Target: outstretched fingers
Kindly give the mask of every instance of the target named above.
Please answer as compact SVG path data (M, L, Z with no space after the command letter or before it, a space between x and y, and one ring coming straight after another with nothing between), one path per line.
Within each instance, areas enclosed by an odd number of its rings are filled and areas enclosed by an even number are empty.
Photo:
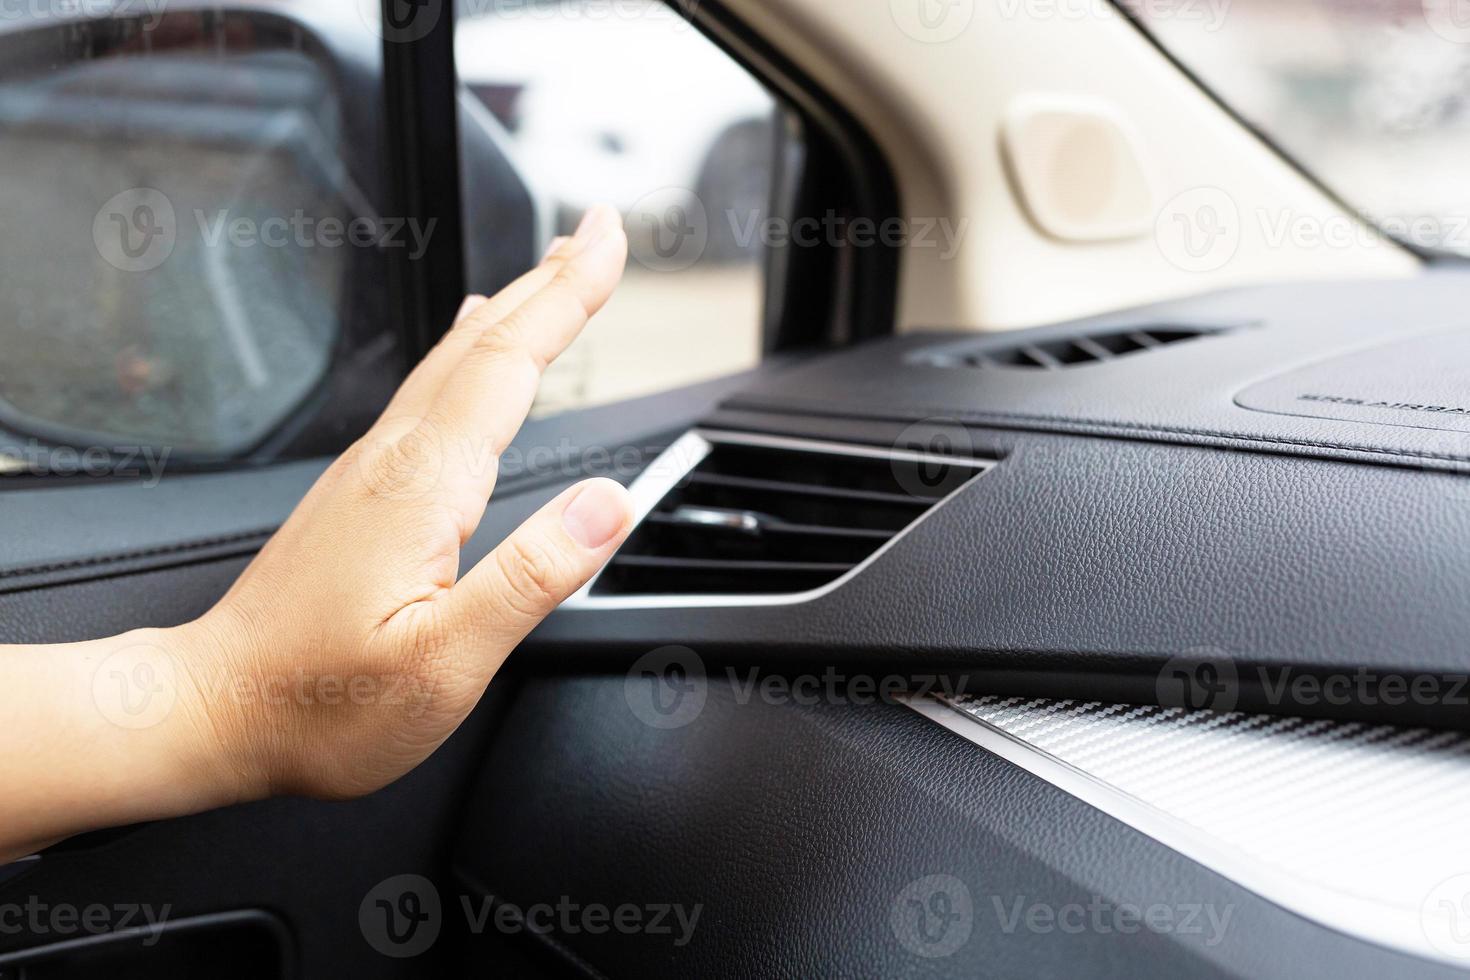
M513 310L494 317L486 304L468 315L467 326L475 334L425 412L425 424L435 432L445 451L444 480L448 503L461 515L463 536L467 537L477 524L495 482L498 458L522 425L532 405L544 370L578 335L591 317L605 304L621 278L628 248L618 213L610 208L595 208L566 250L571 253L544 285Z
M523 423L533 403L543 371L578 335L590 317L603 306L620 280L628 247L618 211L601 205L590 210L573 237L559 242L542 265L488 301L467 301L453 329L417 369L365 440L368 447L362 455L368 490L375 495L447 506L456 518L461 543L476 529L497 476L499 457Z

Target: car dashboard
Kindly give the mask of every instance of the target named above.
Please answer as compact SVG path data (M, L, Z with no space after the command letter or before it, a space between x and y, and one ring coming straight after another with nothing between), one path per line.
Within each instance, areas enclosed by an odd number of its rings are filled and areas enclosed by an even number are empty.
M1447 975L1467 954L1457 926L1470 860L1462 832L1470 784L1466 737L1470 428L1462 272L1447 268L1414 281L1265 285L1008 334L916 333L832 353L777 357L753 372L650 398L533 421L502 460L501 486L462 562L467 567L543 501L587 474L631 482L640 525L602 574L531 636L470 722L419 773L357 805L282 800L145 828L42 858L19 879L63 895L77 892L83 859L91 891L126 887L127 868L151 861L159 889L199 871L167 860L209 841L231 842L198 859L228 882L240 908L291 909L300 963L384 969L370 951L328 942L344 925L306 907L269 870L229 863L270 838L305 872L340 866L343 846L359 856L345 889L357 894L411 860L445 868L444 894L524 908L563 900L700 909L693 934L587 930L523 936L525 949L471 930L440 952L466 971L522 958L582 976L1368 975ZM176 622L207 609L322 468L298 462L229 478L203 473L142 488L75 487L12 491L6 502L18 524L73 515L0 567L0 614L20 639L70 639L127 626L130 607ZM165 526L123 519L130 511L168 514ZM220 912L202 899L184 912Z

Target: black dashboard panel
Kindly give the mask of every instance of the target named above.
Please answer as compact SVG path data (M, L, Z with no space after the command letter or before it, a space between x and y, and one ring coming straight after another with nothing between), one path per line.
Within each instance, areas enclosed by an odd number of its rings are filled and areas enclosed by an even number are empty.
M742 699L738 686L710 678L699 713L677 728L657 729L638 717L620 676L528 681L505 716L489 751L452 860L457 884L477 900L490 896L510 907L678 906L695 928L683 931L670 913L667 931L613 929L548 928L546 945L595 976L690 977L1360 977L1452 975L1449 969L1376 947L1310 923L1252 894L1055 788L896 704L791 704ZM1160 930L1125 924L1115 911L1163 906L1176 916Z
M1000 456L1000 463L938 508L855 577L829 593L793 606L560 610L532 640L606 657L680 642L713 659L894 665L913 670L951 669L992 692L1155 703L1164 665L1191 651L1232 664L1239 681L1238 708L1466 726L1470 713L1463 705L1470 617L1463 571L1470 554L1470 509L1465 478L1453 474L1190 446L980 429L969 432L978 447ZM1429 672L1445 698L1420 704L1352 684L1347 700L1273 696L1282 680L1333 676L1362 667L1379 679ZM862 421L720 412L711 421L868 443L900 439L902 426Z
M59 899L138 898L137 881L169 891L188 915L246 906L278 910L302 928L301 962L311 976L347 961L361 975L421 975L428 963L387 961L362 944L357 904L376 880L412 870L432 874L450 901L493 894L506 902L701 903L700 930L686 946L622 933L569 936L558 952L613 975L1167 975L1435 976L1439 968L1309 924L898 705L740 703L722 668L759 664L763 676L850 664L849 675L939 675L982 691L1153 703L1163 669L1181 653L1231 667L1240 708L1470 727L1464 638L1470 635L1470 483L1461 431L1384 421L1261 410L1250 390L1275 384L1296 401L1292 371L1331 371L1327 380L1384 401L1455 404L1457 361L1426 364L1354 353L1454 331L1464 274L1438 273L1420 282L1261 288L1100 318L1094 324L1209 322L1239 329L1109 361L1037 372L921 366L909 356L955 338L910 337L787 363L683 392L531 424L462 568L572 479L601 472L627 448L637 461L691 425L884 447L926 448L937 433L999 462L842 586L803 605L559 611L510 662L522 676L499 679L476 720L412 777L355 805L273 802L144 827L89 850L56 852L5 887ZM309 483L316 463L227 475L168 477L156 486L35 486L5 495L13 542L0 556L0 618L8 641L55 642L186 620L208 608ZM1017 898L1057 909L1097 901L1146 905L1164 902L1232 908L1235 926L1214 946L1198 935L1035 932L1002 926ZM708 668L708 701L694 724L662 731L629 712L626 664L669 643L691 647ZM950 956L914 958L893 929L893 908L910 884L936 874L965 882L978 915L970 942ZM1282 676L1324 679L1362 667L1378 676L1439 679L1438 698L1405 702L1370 684L1345 701L1272 695ZM1067 325L1017 335L1041 340L1076 332ZM469 950L476 973L493 955Z
M1443 269L1414 279L1266 286L1212 294L1016 334L1041 339L1141 327L1233 327L1215 335L1113 360L1046 372L930 366L922 354L953 341L953 335L913 335L871 345L763 379L729 400L728 407L889 420L945 418L971 424L1271 450L1285 453L1394 463L1457 471L1470 470L1470 430L1436 421L1470 409L1470 364L1461 355L1470 319L1463 306L1470 293L1470 272ZM1273 377L1284 387L1280 398L1310 407L1312 396L1462 410L1458 413L1399 410L1390 417L1372 414L1330 417L1253 410L1237 402L1237 395ZM1289 384L1291 372L1325 365Z
M1470 440L1452 409L1456 390L1470 400L1470 364L1444 355L1464 342L1457 300L1470 289L1465 273L1439 272L1411 282L1265 286L1011 335L1039 341L1133 324L1236 324L1235 329L1110 361L1048 371L933 366L917 355L955 341L935 336L900 337L764 373L705 420L712 427L887 447L924 448L936 432L1001 462L836 590L796 605L562 610L532 639L592 656L625 655L680 642L715 660L805 659L947 670L961 683L983 676L987 691L1155 703L1165 670L1205 662L1230 676L1230 704L1247 710L1470 727L1470 592L1463 583L1470 554ZM1286 414L1242 405L1263 382L1294 393L1294 374L1319 364L1298 395L1324 388L1402 406L1364 408L1363 419ZM1396 344L1397 357L1357 354ZM1411 425L1422 414L1436 427Z

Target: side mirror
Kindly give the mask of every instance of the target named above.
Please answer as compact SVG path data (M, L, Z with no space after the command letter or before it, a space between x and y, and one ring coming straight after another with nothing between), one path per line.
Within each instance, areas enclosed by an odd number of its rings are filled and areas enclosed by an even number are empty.
M0 25L0 208L8 217L0 258L0 470L63 473L55 454L104 460L146 449L175 463L206 464L248 457L269 458L301 440L309 421L330 415L332 431L348 438L361 413L377 411L396 374L361 366L364 337L378 342L379 360L398 368L396 350L379 342L402 329L389 269L396 252L416 259L435 229L382 212L392 196L385 148L382 37L348 3L241 0L223 5L185 2L121 7L127 15L84 19L12 20ZM482 134L470 131L462 142L466 189L495 221L466 221L472 287L487 288L533 261L539 231L532 197L514 167ZM307 449L341 447L328 440L306 440Z
M371 248L346 247L351 225L364 237L375 233L374 192L348 162L354 154L343 110L350 97L326 45L291 18L255 11L175 12L50 24L0 35L0 153L6 214L23 233L4 236L0 258L7 284L0 291L0 426L20 437L106 454L143 446L170 449L175 458L229 458L261 444L311 395L327 373L354 284L373 281L380 259Z

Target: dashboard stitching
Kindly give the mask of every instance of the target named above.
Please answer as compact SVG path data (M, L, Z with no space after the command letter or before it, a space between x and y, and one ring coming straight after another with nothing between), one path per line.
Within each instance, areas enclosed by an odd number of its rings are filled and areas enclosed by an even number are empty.
M1470 457L1452 454L1388 449L1344 443L1287 439L1279 437L1235 434L1205 429L1163 427L1124 422L1088 422L1043 415L1028 415L1020 413L978 413L958 411L951 407L914 406L916 412L980 424L1003 424L1008 421L1038 422L1056 425L1059 431L1086 434L1105 434L1111 431L1119 431L1161 435L1192 435L1233 442L1296 446L1305 448L1328 449L1405 458L1431 459L1457 463L1470 462ZM800 400L779 400L763 401L734 399L723 404L722 408L767 411L792 411L829 417L856 417L879 418L907 421L907 417L866 413L855 416L829 410L821 411Z
M94 567L140 559L172 555L267 538L277 530L273 527L216 537L199 539L167 545L97 556L91 556L47 564L0 569L0 579L7 579Z

